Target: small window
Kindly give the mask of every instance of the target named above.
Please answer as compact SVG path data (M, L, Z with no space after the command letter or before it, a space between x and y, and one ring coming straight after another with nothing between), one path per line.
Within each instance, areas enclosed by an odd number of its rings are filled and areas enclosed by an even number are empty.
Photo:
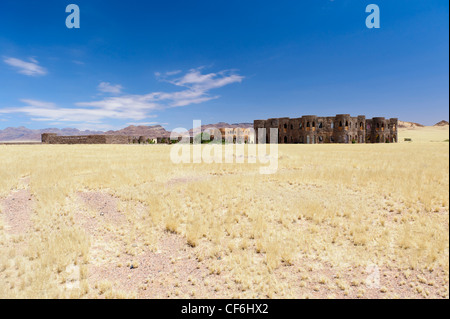
M347 127L348 126L348 122L346 120L345 126Z
M339 127L342 127L342 121L339 122Z
M331 122L331 127L333 130L334 126L334 122Z
M300 121L299 128L302 129L302 123Z
M315 122L312 122L312 127L315 127Z
M307 122L307 127L310 127L310 122Z
M293 130L293 125L291 123L290 129Z
M287 128L287 124L284 124L284 128L286 129Z
M321 121L319 124L319 128L322 128L323 127L323 123Z

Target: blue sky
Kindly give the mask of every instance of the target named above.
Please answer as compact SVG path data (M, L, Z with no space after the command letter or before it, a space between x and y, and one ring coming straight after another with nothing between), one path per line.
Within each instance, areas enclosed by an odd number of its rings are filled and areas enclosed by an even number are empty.
M193 119L200 119L204 124L222 121L231 123L245 122L272 117L297 117L308 114L326 116L342 113L358 115L394 117L430 125L449 117L449 2L441 0L388 0L240 1L229 0L199 1L140 1L56 0L44 1L0 0L0 127L25 126L30 128L69 127L104 130L121 128L131 124L161 124L168 129L179 127L191 128ZM381 29L368 29L365 24L366 16L365 7L371 3L378 4L381 12ZM81 10L80 29L66 29L66 5L76 3Z

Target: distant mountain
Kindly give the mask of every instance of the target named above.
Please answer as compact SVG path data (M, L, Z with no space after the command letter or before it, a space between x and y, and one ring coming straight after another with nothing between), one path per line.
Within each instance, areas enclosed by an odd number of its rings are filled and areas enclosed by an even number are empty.
M214 128L218 129L223 128L253 128L253 123L238 123L230 124L223 122L218 122L220 123L203 125L201 127L202 132L203 131L210 128ZM190 132L192 136L193 129L192 129L188 131Z
M170 132L165 130L162 126L158 125L150 126L136 126L132 125L117 131L109 131L103 134L110 135L115 135L138 136L145 136L151 138L164 137L168 137L170 136Z
M434 125L435 126L449 126L449 122L447 121L443 120L439 122Z
M398 127L401 128L411 128L420 127L424 127L424 125L417 123L412 122L408 122L400 121L399 119L398 123Z

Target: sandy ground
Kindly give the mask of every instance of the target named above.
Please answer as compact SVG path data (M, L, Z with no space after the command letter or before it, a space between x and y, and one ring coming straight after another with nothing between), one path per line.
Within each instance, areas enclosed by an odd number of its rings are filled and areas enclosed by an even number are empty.
M76 194L80 208L76 217L76 224L82 226L91 237L91 260L88 271L88 281L96 298L112 297L117 298L193 298L197 297L218 298L240 297L246 289L240 282L233 279L233 272L226 271L219 274L211 272L209 260L198 259L200 249L189 246L183 236L161 229L158 232L156 249L149 248L142 237L131 232L134 226L118 208L118 199L104 192L88 191ZM277 285L281 282L293 283L296 298L438 298L448 296L448 290L443 289L448 283L445 279L445 270L422 271L414 270L405 272L394 267L373 268L367 267L346 267L334 268L317 260L307 258L296 260L275 270L273 279ZM25 189L13 193L1 203L5 207L9 207L6 211L7 223L11 231L22 232L29 228L32 205L30 195ZM169 185L176 183L188 183L194 180L187 177L169 181ZM112 224L125 231L122 236L113 230ZM277 296L269 294L255 296L259 298L272 298ZM223 257L218 256L216 261L220 262ZM123 240L129 235L131 240ZM281 290L278 295L284 296ZM139 209L145 209L141 204Z
M77 191L65 199L73 215L73 222L69 227L82 229L89 238L89 253L86 264L80 263L86 283L85 293L76 297L90 298L285 298L449 298L448 269L437 268L429 269L410 269L398 263L394 254L387 265L370 265L357 267L344 264L337 266L306 254L302 254L274 269L270 276L265 273L259 273L258 265L264 264L264 254L254 253L255 247L239 248L228 254L219 253L215 255L209 252L210 246L201 244L190 245L188 239L179 232L171 231L161 223L150 228L145 227L151 206L131 197L128 201L118 197L106 188L99 190L88 189ZM33 246L21 239L40 229L36 218L38 201L30 190L30 184L34 182L33 177L24 176L17 183L17 187L0 199L0 236L11 259ZM364 197L366 205L372 208L375 213L384 212L386 224L402 217L395 205L389 209L391 200L388 195L367 194L360 190L345 189L345 196L357 198ZM179 175L160 184L169 193L173 190L181 189L183 194L185 187L193 183L215 183L222 176L216 173L208 175ZM276 189L281 192L294 192L308 199L318 193L331 194L337 191L330 185L322 185L280 182ZM16 289L20 281L15 276L15 272L28 272L26 267L12 264L8 262L5 266L0 264L0 288L9 287ZM237 274L244 268L251 268L255 269L247 283ZM291 221L299 231L312 226L306 219ZM298 168L280 168L280 176L288 176L296 170L311 169L306 167ZM448 233L448 208L432 212L447 218L445 227ZM245 260L246 250L252 250L251 259ZM67 291L67 283L62 280L60 286ZM434 139L434 134L426 138L428 142ZM403 137L415 131L402 132ZM234 259L236 253L243 257Z

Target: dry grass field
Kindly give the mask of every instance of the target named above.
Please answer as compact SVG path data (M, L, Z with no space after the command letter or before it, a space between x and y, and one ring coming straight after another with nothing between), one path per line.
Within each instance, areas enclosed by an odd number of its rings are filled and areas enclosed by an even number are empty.
M449 298L449 149L447 128L402 131L399 138L412 137L413 143L365 145L279 145L279 169L274 175L259 175L259 164L173 164L169 159L170 146L110 145L56 145L0 146L0 298L336 298Z

